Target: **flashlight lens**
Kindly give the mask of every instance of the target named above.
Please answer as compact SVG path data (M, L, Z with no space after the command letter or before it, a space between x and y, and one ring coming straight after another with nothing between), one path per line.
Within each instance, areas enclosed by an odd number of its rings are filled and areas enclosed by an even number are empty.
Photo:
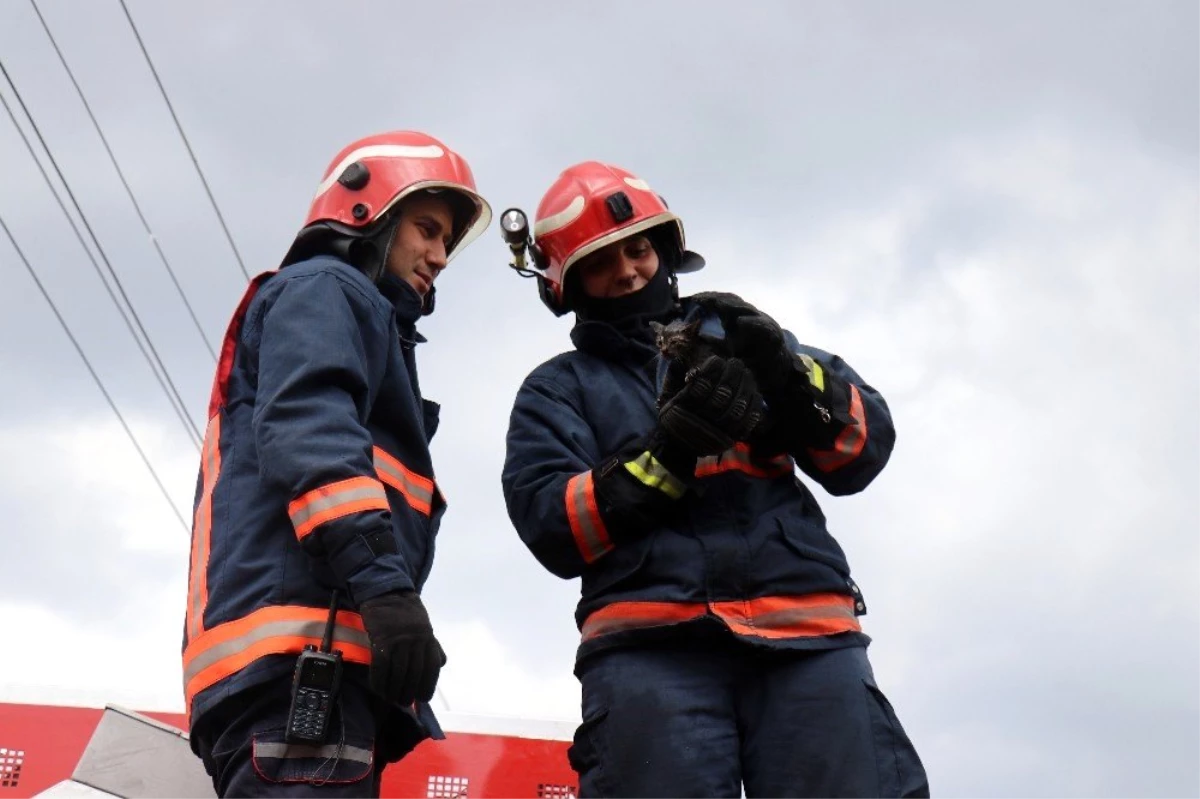
M512 209L504 213L501 219L501 224L505 230L515 233L527 228L527 223L525 215L520 210Z

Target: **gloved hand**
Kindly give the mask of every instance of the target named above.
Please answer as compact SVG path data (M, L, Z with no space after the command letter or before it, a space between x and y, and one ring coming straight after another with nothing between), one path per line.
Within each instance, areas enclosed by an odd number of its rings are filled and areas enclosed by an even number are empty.
M731 348L737 357L745 361L768 394L773 394L783 390L797 369L796 358L787 345L782 328L770 317L764 314L756 316L744 316L737 319L730 337Z
M726 314L737 316L762 313L755 306L733 293L709 291L691 295L690 299L705 308L721 314L723 321L726 321Z
M811 447L822 449L829 448L839 433L853 421L849 415L849 388L847 384L810 356L793 353L787 343L783 330L775 320L735 294L718 292L706 292L691 297L701 306L717 314L722 321L730 351L751 369L770 407L765 421L759 425L750 443L763 451L796 451Z
M694 296L693 300L718 314L726 331L726 339L733 355L743 361L750 368L763 392L769 396L782 390L796 370L795 356L787 345L782 328L775 320L735 294L719 292L704 292Z
M763 401L751 371L738 359L711 355L680 378L677 364L672 364L674 375L669 368L666 384L670 389L663 394L669 397L659 409L659 425L666 434L691 454L698 457L719 454L748 436L762 417Z
M418 595L413 590L385 594L363 602L360 611L371 647L372 657L369 674L370 687L377 694L402 706L409 706L415 701L427 702L432 699L441 668L446 662L444 651L434 636L427 612Z

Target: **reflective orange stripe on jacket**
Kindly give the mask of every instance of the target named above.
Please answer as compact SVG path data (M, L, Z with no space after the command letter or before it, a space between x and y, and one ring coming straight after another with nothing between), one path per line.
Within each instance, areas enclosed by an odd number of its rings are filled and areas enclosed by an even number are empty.
M818 451L812 449L808 451L814 465L823 472L831 472L851 462L862 452L867 440L867 428L861 396L856 386L850 383L850 406L849 411L853 422L845 427L835 440L831 450Z
M698 479L730 471L738 471L754 477L771 478L794 474L794 463L790 457L785 454L767 459L752 459L749 445L739 442L718 456L707 456L699 459L694 474Z
M189 582L186 621L186 633L189 641L203 632L203 612L207 602L207 569L211 535L212 513L212 495L221 469L220 442L220 414L211 417L204 439L201 460L202 494L195 510L193 525L192 547L189 570Z
M241 619L217 625L190 641L183 653L184 689L189 712L196 694L268 654L299 654L306 644L320 645L328 615L328 609L294 606L270 606L258 610ZM368 665L371 658L369 643L360 615L349 611L339 611L336 618L333 647L342 651L344 660Z
M320 525L355 513L374 510L390 510L383 486L378 480L368 477L353 477L319 487L303 494L288 505L288 514L292 521L297 538L302 540Z
M412 508L427 517L431 515L434 490L433 481L414 472L379 447L374 447L374 463L378 479L364 476L348 478L313 489L289 503L288 511L298 539L303 539L322 524L359 512L391 509L384 488L385 483L401 493Z
M418 474L409 469L393 456L377 446L373 449L374 463L379 480L401 493L412 508L427 517L431 516L435 488L433 480Z
M576 545L586 563L592 563L614 547L601 517L596 502L592 472L588 471L573 477L567 483L565 494L567 516Z
M702 603L636 601L613 603L590 614L582 626L583 642L602 635L629 630L655 627L683 622L709 615L717 616L734 632L740 635L777 639L821 636L862 630L855 614L855 599L842 594L823 593L799 596L786 596Z

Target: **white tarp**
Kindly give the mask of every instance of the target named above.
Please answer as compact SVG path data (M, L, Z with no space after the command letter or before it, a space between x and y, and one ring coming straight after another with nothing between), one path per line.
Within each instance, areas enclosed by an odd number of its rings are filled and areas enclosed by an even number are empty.
M111 706L107 706L70 780L57 784L36 796L60 799L115 796L127 799L151 799L157 797L177 797L181 799L207 799L216 795L210 778L204 770L202 763L191 751L186 734L175 728L134 712Z

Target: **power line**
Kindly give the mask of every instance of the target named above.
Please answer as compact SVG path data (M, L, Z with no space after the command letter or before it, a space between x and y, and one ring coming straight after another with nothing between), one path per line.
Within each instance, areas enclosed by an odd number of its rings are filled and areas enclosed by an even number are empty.
M158 254L193 322L196 329L213 359L217 359L216 351L206 334L174 271L171 267L157 239L154 235L110 146L84 94L35 0L30 1L46 34L76 91L88 115L91 120L146 233Z
M196 448L200 450L201 437L195 424L187 414L185 405L143 326L88 221L29 111L0 58L0 71L22 108L82 221L129 309L128 313L117 299L97 261L84 240L83 236L42 164L7 100L0 93L0 100L23 141L27 149L93 267L139 348ZM131 314L146 341L138 336L130 319Z
M121 6L168 109L200 179L228 242L232 249L242 273L246 279L250 281L250 276L208 183L201 169L197 158L185 134L182 126L159 76L124 0L119 0Z
M197 450L201 449L201 436L194 422L186 412L186 406L173 382L114 270L46 142L0 58L0 71L24 112L73 204L94 245L128 308L128 316L114 295L96 261L37 156L30 141L21 128L7 100L0 93L0 100L34 160L38 168L105 286L110 298L118 310L171 403L173 408L190 435ZM134 331L129 316L133 319L145 340L144 344Z
M63 317L5 222L0 214L0 225L38 289L50 307L60 325L83 362L89 373L117 418L177 519L186 532L190 533L190 529L183 516L171 498L164 484L108 391Z

